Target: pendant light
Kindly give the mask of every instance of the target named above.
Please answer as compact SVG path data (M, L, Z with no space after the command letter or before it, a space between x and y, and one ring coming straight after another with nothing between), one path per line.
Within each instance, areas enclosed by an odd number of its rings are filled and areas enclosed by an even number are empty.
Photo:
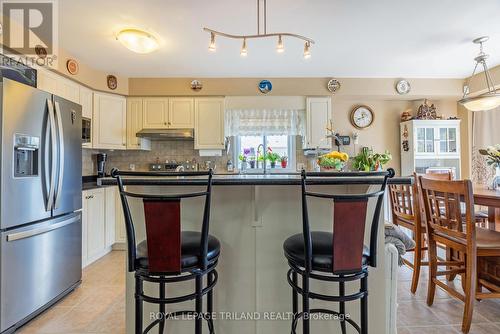
M495 88L488 68L486 62L488 55L483 52L483 45L489 38L487 35L473 40L473 43L480 45L480 52L474 59L476 63L472 74L471 79L475 74L478 66L482 66L488 91L487 92L474 97L469 97L470 89L469 82L470 84L470 78L468 79L465 87L464 88L464 93L463 97L459 102L466 108L471 111L485 111L493 109L500 106L500 92Z

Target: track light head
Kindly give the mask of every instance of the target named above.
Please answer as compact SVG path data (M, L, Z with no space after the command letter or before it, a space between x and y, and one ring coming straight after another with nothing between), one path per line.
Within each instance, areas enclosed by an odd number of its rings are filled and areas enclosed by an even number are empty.
M303 55L305 59L309 59L311 56L310 47L310 43L311 42L307 41L304 46L304 53Z
M283 42L282 37L280 34L278 37L278 41L277 45L276 50L278 53L283 53L284 51L284 46Z
M215 38L215 34L212 32L211 31L211 36L209 48L210 51L215 52L216 50Z
M240 53L241 56L246 57L247 55L247 50L246 39L247 38L243 39L243 42L242 47Z

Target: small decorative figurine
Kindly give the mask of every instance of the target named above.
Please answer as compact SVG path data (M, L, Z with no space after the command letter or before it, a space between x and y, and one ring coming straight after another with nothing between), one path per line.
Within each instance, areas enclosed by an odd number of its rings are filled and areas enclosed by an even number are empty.
M419 106L416 119L427 120L435 120L437 117L436 107L432 103L429 107L427 99L425 99L423 104Z

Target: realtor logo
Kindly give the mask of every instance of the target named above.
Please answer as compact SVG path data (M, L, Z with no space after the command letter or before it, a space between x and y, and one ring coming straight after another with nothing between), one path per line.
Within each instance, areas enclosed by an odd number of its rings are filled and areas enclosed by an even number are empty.
M7 55L21 58L20 60L30 66L30 62L42 66L47 65L53 67L58 50L57 37L57 0L45 0L41 1L35 0L28 1L16 0L1 0L1 8L3 20L2 25L2 53Z

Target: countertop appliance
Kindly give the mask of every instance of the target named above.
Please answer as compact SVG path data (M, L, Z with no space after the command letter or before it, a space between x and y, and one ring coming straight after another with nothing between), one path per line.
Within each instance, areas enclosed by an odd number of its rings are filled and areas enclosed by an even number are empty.
M1 189L0 224L0 333L10 333L74 289L81 282L82 249L81 200L82 179L81 174L82 162L81 139L81 106L49 93L3 77L0 83L1 148L0 185Z
M97 177L100 178L104 177L105 175L105 166L107 158L107 154L105 153L99 153L96 155L97 165Z

